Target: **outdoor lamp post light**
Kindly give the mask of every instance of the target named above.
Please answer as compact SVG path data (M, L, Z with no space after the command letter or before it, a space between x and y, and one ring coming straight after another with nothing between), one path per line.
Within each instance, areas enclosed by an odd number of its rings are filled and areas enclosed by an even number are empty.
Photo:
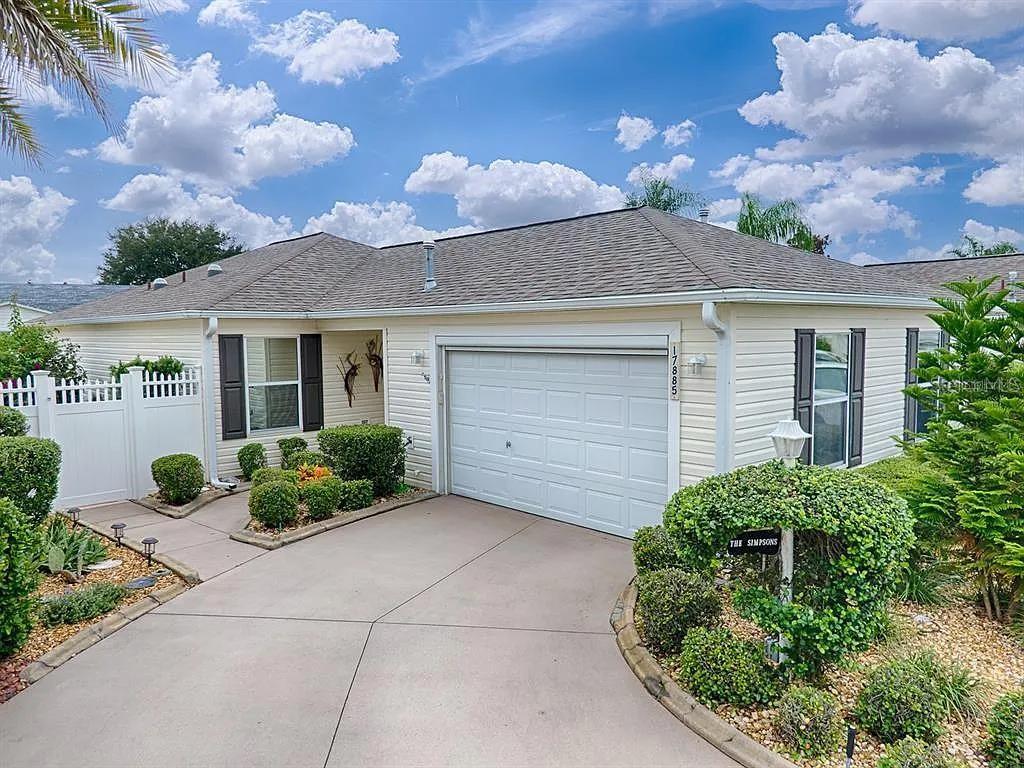
M117 546L121 547L122 543L123 532L125 527L125 523L119 522L111 525L112 530L113 529Z
M158 539L151 537L147 537L142 540L142 544L144 545L144 552L147 558L147 565L152 566L152 556L155 551L155 546L158 542Z
M72 507L67 510L67 514L73 522L73 527L77 527L81 511L79 507Z

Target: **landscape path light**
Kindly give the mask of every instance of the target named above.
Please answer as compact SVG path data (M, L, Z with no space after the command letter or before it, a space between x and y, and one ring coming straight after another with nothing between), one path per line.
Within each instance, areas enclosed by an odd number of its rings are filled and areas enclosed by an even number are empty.
M158 542L158 539L151 537L147 537L142 540L142 543L144 547L144 553L147 558L147 565L152 566L152 557L155 552L155 547Z
M124 534L125 524L122 522L118 522L111 525L111 528L114 532L115 538L117 546L122 546L122 538Z

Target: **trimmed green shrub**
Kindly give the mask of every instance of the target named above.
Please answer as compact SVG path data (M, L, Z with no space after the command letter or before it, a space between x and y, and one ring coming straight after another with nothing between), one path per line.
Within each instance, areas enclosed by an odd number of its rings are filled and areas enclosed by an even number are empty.
M635 534L632 548L635 566L638 574L642 574L667 568L678 567L680 563L675 550L675 543L662 526L646 526L638 529Z
M27 419L22 412L15 408L7 406L0 406L0 437L16 437L25 436L28 432L29 428Z
M913 539L912 520L904 501L878 483L857 472L802 465L789 470L778 460L707 478L676 493L665 509L665 528L673 538L683 566L701 572L713 571L722 565L729 540L739 531L750 529L794 528L796 565L792 603L780 603L774 568L734 590L734 604L741 614L754 621L768 634L782 633L787 642L787 668L799 676L818 674L826 664L867 648L876 634Z
M342 482L342 495L339 506L342 511L353 511L368 507L374 503L373 484L368 480L351 480Z
M182 374L185 365L179 360L171 356L162 356L155 360L143 359L138 355L133 359L127 362L121 361L109 367L112 378L116 381L132 367L141 367L150 373L157 373L167 375L173 375Z
M294 436L280 439L276 441L281 453L281 464L282 468L287 468L287 462L292 453L308 449L308 443L303 437Z
M940 695L940 684L919 657L909 656L884 662L868 673L864 686L857 700L854 712L855 717L864 728L884 742L891 743L908 736L932 743L942 734L945 711Z
M299 450L290 454L284 462L284 468L293 470L303 465L318 466L328 467L327 458L321 452L306 450Z
M338 512L343 497L343 481L336 477L331 476L307 482L300 487L300 497L305 504L309 518L317 521L327 519Z
M778 697L780 685L775 669L764 659L764 649L760 643L739 639L727 628L695 628L689 632L683 642L681 651L675 661L682 683L694 696L707 705L726 703L742 706L772 702Z
M257 470L267 467L267 457L265 447L260 443L252 442L245 445L240 448L237 454L237 458L243 477L248 480L252 479L253 475Z
M189 454L172 454L155 459L151 465L152 476L160 491L162 497L171 504L180 505L190 502L198 496L204 486L204 473L202 464L196 456Z
M44 624L51 627L63 624L73 624L99 616L113 610L128 591L124 585L108 582L103 582L83 587L42 603L40 609L40 616Z
M33 603L31 594L38 581L38 572L35 557L38 546L38 531L29 516L8 499L0 497L0 658L19 651L32 629L32 613Z
M946 755L939 747L917 739L908 737L886 747L884 754L877 763L877 768L964 768L964 763Z
M843 719L837 698L830 693L808 686L795 686L786 691L777 704L775 719L775 728L783 743L799 755L812 758L823 756L833 751L839 746L843 733Z
M389 495L396 492L403 478L405 469L405 451L400 428L379 424L355 425L327 428L318 432L318 439L321 450L327 458L330 468L344 480L368 479L373 483L375 496Z
M268 527L280 528L295 521L298 515L299 491L297 485L287 481L277 480L260 484L252 488L249 499L250 517Z
M678 652L688 631L695 627L708 625L721 614L721 600L709 578L677 568L667 568L639 575L637 583L638 595L636 609L642 636L646 645L658 654L669 654Z
M251 480L251 487L254 488L265 483L272 482L282 481L298 485L299 480L298 473L293 470L286 470L275 467L264 467L255 471Z
M0 497L6 496L27 515L33 524L39 525L51 511L52 504L57 494L61 457L60 446L54 440L32 437L0 437Z
M992 768L1024 768L1024 690L1002 696L993 707L988 720L988 737L984 743L983 748L990 760Z

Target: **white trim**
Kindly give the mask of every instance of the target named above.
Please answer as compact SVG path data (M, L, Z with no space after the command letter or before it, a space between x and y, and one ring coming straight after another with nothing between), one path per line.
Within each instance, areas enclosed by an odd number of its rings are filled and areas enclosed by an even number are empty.
M214 379L214 362L213 339L217 338L219 325L217 317L212 317L207 319L202 339L203 393L203 405L204 417L206 464L209 480L216 483L219 479L217 461L217 448L219 436L216 429L216 421ZM219 362L219 353L217 357Z
M37 307L31 305L23 304L19 302L15 302L13 303L8 300L0 303L0 307L9 306L17 307L19 310L26 309L46 315L52 314L55 310L47 310Z
M703 302L701 314L703 324L715 333L717 341L716 357L715 448L715 465L717 473L724 473L733 469L735 440L734 421L735 416L733 334L731 324L719 317L718 308L714 302Z

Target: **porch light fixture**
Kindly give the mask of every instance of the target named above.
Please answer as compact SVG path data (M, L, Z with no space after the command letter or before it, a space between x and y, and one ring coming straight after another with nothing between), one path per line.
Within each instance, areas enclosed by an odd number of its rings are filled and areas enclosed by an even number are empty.
M72 520L73 527L77 527L79 520L81 511L79 507L71 507L66 512L67 516Z
M688 364L690 375L698 375L706 364L708 360L707 355L703 353L699 353L699 354L692 356L688 360Z
M419 350L412 352L410 359L411 364L416 365L422 365L425 363L426 355L424 351Z
M119 522L111 525L111 529L113 529L116 543L118 547L122 546L123 533L126 526L123 522Z
M144 553L147 558L147 565L152 566L152 557L155 552L155 547L158 542L158 539L151 537L147 537L142 540L142 543L144 547Z
M804 431L797 420L781 420L771 435L777 457L781 459L787 467L793 467L802 453L806 440L812 436Z

